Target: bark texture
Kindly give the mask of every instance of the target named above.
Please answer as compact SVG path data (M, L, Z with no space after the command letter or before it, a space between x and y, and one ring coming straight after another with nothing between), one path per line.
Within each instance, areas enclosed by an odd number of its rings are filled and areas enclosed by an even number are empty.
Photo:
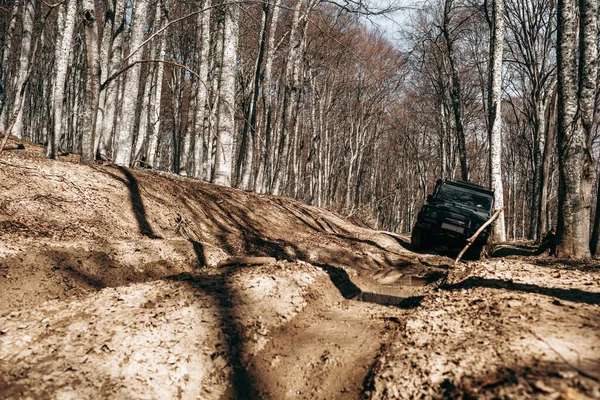
M99 91L99 58L98 54L99 50L98 30L94 0L83 0L82 7L83 22L85 27L86 51L87 61L86 100L86 105L83 118L84 123L81 144L82 149L81 154L81 163L90 163L94 161L94 144L95 124L96 120Z
M590 220L591 194L594 172L590 145L591 123L593 115L596 85L597 63L597 14L598 6L596 0L581 0L578 5L575 0L558 0L558 7L558 136L559 174L557 243L557 255L578 258L590 257ZM579 13L579 36L577 32L577 17Z
M55 84L53 90L53 121L54 125L47 149L47 157L56 159L59 148L60 139L63 132L63 103L65 98L67 69L74 36L75 20L77 9L77 0L69 0L66 5L67 11L64 21L64 25L60 45L57 52Z
M238 23L239 6L236 4L229 4L225 6L222 65L221 68L221 81L218 108L219 109L215 161L215 169L213 182L220 185L231 186L232 182L234 146L235 114L235 87L238 35L239 34Z
M195 137L194 160L194 176L197 178L206 179L206 167L208 155L208 149L206 145L207 128L208 116L207 110L209 97L208 96L209 53L211 42L210 38L211 4L211 0L204 0L204 12L198 16L197 21L198 30L199 34L198 41L201 45L200 52L199 82L197 86L197 99L195 121Z
M456 57L454 47L454 39L452 36L450 22L450 16L453 6L453 0L445 0L444 7L443 32L446 44L447 55L451 73L451 82L450 95L454 117L455 126L458 142L459 154L461 169L461 179L465 181L469 181L469 171L466 147L465 129L463 121L462 96L461 82L456 63Z
M489 112L489 134L490 156L490 182L492 190L494 190L494 207L497 209L504 209L504 194L502 178L502 115L501 111L502 91L502 71L503 61L505 17L504 14L504 0L493 0L493 25L490 50L491 58L490 63L489 86L488 94L489 94L488 108ZM502 211L498 216L493 227L493 238L497 241L501 242L506 241L506 236L504 214Z
M127 73L125 80L123 102L121 112L122 117L120 126L116 126L116 145L114 161L117 165L130 167L131 163L137 102L140 83L141 65L134 65ZM133 7L133 18L131 30L130 49L135 52L127 62L132 63L141 59L142 50L139 49L144 37L148 0L136 0Z
M21 41L21 50L17 72L18 77L15 89L20 91L19 97L24 98L27 96L27 88L26 83L30 69L30 60L32 51L32 39L34 28L34 21L36 4L36 0L28 0L25 5L23 12L23 17ZM22 104L15 103L15 110L19 111L12 127L12 133L18 138L23 137L24 131L24 125L23 118L24 114Z

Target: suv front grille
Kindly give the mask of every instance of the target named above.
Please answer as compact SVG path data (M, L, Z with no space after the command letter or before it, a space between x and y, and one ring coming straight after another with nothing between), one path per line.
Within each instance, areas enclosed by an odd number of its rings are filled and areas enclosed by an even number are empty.
M467 226L468 224L467 218L461 215L452 213L448 213L445 219L447 221L451 223L463 226Z

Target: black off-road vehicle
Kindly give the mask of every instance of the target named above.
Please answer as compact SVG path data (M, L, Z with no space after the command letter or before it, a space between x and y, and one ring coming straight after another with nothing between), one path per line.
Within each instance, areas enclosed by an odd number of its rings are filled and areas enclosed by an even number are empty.
M478 185L469 182L448 180L438 180L433 193L427 196L427 203L423 206L418 214L416 223L411 233L411 245L417 250L427 250L441 245L451 248L465 247L467 239L473 235L491 216L494 198L493 191ZM470 251L471 257L478 258L487 241L491 231L491 224L481 233L471 247Z

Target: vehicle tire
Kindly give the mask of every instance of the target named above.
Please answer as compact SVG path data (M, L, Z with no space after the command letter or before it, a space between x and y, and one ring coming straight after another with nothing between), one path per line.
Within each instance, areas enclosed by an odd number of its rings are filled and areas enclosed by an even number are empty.
M426 230L420 227L415 226L411 233L411 245L414 250L424 250L428 248L426 237L427 237Z
M465 258L475 261L480 259L483 252L484 246L484 245L478 243L474 243L468 250Z

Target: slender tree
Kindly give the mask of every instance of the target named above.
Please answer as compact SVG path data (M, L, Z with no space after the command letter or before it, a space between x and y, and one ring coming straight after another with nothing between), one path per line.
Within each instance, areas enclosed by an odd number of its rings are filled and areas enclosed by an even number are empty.
M268 182L270 178L267 165L272 151L272 112L273 90L272 86L273 78L273 64L275 52L275 37L281 9L281 0L275 0L272 6L273 10L271 20L268 39L266 44L265 55L265 65L263 73L262 95L263 111L262 115L263 125L263 130L258 141L260 150L259 166L256 168L254 189L260 192L266 192L268 188Z
M82 163L90 163L94 161L94 139L98 100L99 89L100 85L99 80L99 49L98 30L96 16L97 15L94 0L83 0L82 5L82 11L86 42L87 68L85 111L83 120L84 122L83 126L81 160Z
M469 181L469 171L466 147L466 141L463 117L463 111L462 90L460 77L457 66L454 42L455 38L451 24L451 15L454 4L454 0L445 0L444 6L442 32L444 36L446 44L447 55L450 68L451 78L451 85L450 94L455 120L455 125L456 133L458 138L459 154L461 169L461 176L462 180Z
M53 89L53 119L53 128L48 139L47 156L52 159L56 158L63 129L63 105L65 97L66 85L65 87L69 59L73 41L77 8L77 0L69 0L66 5L67 10L62 29L62 35L59 37L61 45L57 45L56 60L56 70L55 81Z
M17 71L17 77L15 89L23 92L18 94L23 100L27 95L27 89L28 85L26 83L30 75L30 65L32 49L32 38L34 30L34 24L36 5L36 0L26 0L23 11L23 17L21 39L21 51ZM12 131L15 136L19 138L23 137L24 131L23 113L22 106L15 102L14 108L19 110L16 119L12 127Z
M8 85L12 78L10 66L13 53L13 45L16 27L17 27L17 21L18 13L21 8L22 2L21 0L15 0L12 11L8 29L4 41L4 48L2 54L2 68L0 68L1 77L6 86L5 90L11 90L10 86ZM4 112L0 117L0 131L4 131L8 120L8 112Z
M112 158L113 153L113 149L111 144L116 125L118 125L118 119L119 89L122 89L122 79L116 79L108 84L101 92L97 121L97 130L95 140L95 152L98 159L107 159ZM116 0L113 15L104 23L104 31L102 47L102 70L101 79L103 84L107 78L118 71L123 57L122 52L124 40L124 30L125 0ZM109 47L108 52L108 56L105 55L106 47ZM105 40L109 42L110 45L106 44Z
M502 115L501 111L502 93L502 75L504 40L504 0L493 0L492 27L492 33L490 43L490 53L491 57L490 64L488 99L489 125L490 167L490 185L494 193L494 198L495 208L499 209L504 207L504 194L502 178ZM494 238L498 241L505 241L506 239L504 212L501 212L494 225L493 232Z
M126 166L130 166L131 162L136 113L137 100L140 84L141 65L134 65L127 73L125 78L123 102L121 112L122 119L119 126L117 126L115 156L114 162L118 165ZM149 0L136 0L133 7L133 17L131 31L130 48L131 56L128 61L130 64L142 59L143 49L139 49L143 41Z
M197 23L199 36L196 42L200 44L199 65L199 81L197 85L197 98L195 114L195 137L194 160L194 177L206 179L206 166L208 157L207 152L207 138L208 134L207 129L208 115L207 111L209 96L208 75L209 77L209 58L211 42L210 25L212 12L211 7L211 0L204 0L203 6L205 11L197 16Z
M235 90L238 37L239 31L238 25L239 5L224 3L223 43L220 91L218 107L218 128L216 140L215 171L213 182L225 186L231 186L232 182L234 143L235 119Z

